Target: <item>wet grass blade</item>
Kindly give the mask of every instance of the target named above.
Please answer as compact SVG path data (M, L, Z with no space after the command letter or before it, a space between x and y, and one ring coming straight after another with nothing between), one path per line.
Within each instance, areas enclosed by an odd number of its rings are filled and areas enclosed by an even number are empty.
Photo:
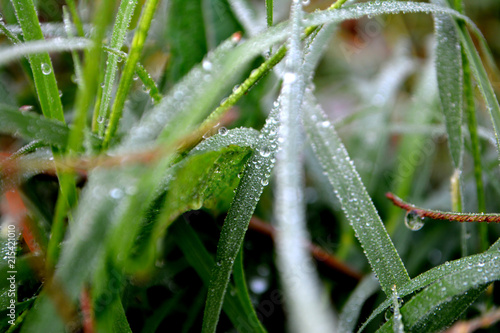
M410 282L399 288L399 296L404 297L439 281L447 276L470 270L480 269L485 261L492 260L496 257L498 257L498 252L500 249L500 241L498 241L492 245L488 251L482 254L462 258L454 261L446 262L442 265L433 268L412 279ZM359 330L358 332L362 332L369 322L388 308L391 304L392 300L388 298L375 309Z
M305 99L305 108L308 112L303 119L307 134L314 150L329 179L346 215L362 246L368 260L379 280L383 291L388 295L392 295L392 288L394 284L399 289L410 280L407 272L356 170L348 154L335 131L332 125L315 100L311 93L307 93Z
M97 105L99 107L94 112L92 128L97 130L98 135L102 137L104 134L109 118L108 108L111 100L112 91L118 69L118 62L122 60L119 56L113 53L108 53L106 68L100 101ZM109 47L116 50L120 50L123 44L124 40L138 0L122 0L119 7Z
M486 104L487 109L490 115L497 141L497 147L500 159L500 140L499 136L500 130L500 106L497 99L490 81L489 81L487 73L483 65L480 57L468 32L463 29L458 29L461 42L469 61L471 70L478 85L480 91Z
M140 58L155 11L159 1L157 0L147 0L143 8L143 10L129 53L120 81L113 106L111 112L108 126L106 129L105 135L103 143L103 148L107 149L118 128L118 124L122 115L123 109L132 83L136 65Z
M31 67L37 92L38 98L40 102L43 114L48 118L52 118L64 122L65 120L56 80L51 60L47 51L42 53L32 54L28 57ZM15 9L18 21L22 29L25 42L41 40L43 41L44 37L39 23L37 14L32 0L11 0Z
M213 267L208 292L203 321L203 332L215 332L216 328L233 265L240 248L249 223L264 188L267 184L274 164L274 157L277 147L278 120L277 119L278 105L275 106L262 130L259 147L254 151L246 165L235 195L222 229L217 251L216 263Z
M55 120L45 118L35 113L28 111L22 112L17 109L4 105L0 105L0 122L2 125L0 128L0 133L13 135L28 140L38 140L47 145L55 146L60 148L65 149L69 135L69 129L67 125ZM90 136L91 141L93 146L97 147L100 141L96 136Z
M439 14L435 14L434 21L436 38L435 57L437 77L441 107L444 113L448 137L448 143L452 159L455 169L461 170L463 150L462 120L463 108L463 89L462 56L460 43L457 30L453 20L449 15Z

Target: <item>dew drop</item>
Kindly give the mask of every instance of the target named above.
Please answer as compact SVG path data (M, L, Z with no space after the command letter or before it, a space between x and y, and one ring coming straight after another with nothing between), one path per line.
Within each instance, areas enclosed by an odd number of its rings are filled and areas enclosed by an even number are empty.
M104 117L100 116L98 116L97 121L97 122L101 124L102 123L104 122Z
M222 136L226 136L228 133L228 129L225 127L220 127L218 130L218 134Z
M123 192L122 190L118 188L115 188L110 191L110 196L115 199L121 199L119 198L123 197Z
M267 147L263 147L259 152L261 156L266 157L268 157L271 153L270 149Z
M268 179L263 179L262 178L261 183L263 186L267 186L269 183Z
M52 70L50 65L46 63L42 63L41 66L42 73L45 75L49 75L50 74Z
M405 218L405 224L410 230L415 231L420 230L424 225L423 218L418 215L416 211L412 210L406 213Z
M207 71L210 71L212 68L212 64L209 60L205 59L204 61L203 59L202 65L203 69Z

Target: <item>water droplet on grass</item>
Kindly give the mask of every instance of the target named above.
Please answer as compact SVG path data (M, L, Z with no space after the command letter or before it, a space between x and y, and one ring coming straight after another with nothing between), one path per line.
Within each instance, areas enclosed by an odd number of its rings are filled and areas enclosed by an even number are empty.
M46 63L42 63L41 66L42 73L45 75L49 75L52 71L52 70L50 65Z
M228 133L228 129L226 127L222 127L218 129L218 134L224 136L226 136Z
M405 218L405 224L410 230L415 231L420 230L424 225L423 218L418 215L416 211L412 210L406 213Z

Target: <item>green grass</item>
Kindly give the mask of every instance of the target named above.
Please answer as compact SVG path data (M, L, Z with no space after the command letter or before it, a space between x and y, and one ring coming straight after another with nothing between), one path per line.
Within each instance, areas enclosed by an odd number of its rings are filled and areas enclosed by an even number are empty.
M8 332L155 332L177 327L176 331L303 332L435 332L461 321L470 326L476 321L499 313L500 233L499 225L426 220L422 229L414 232L405 227L404 212L389 203L384 194L389 190L413 205L435 212L479 213L500 212L498 172L500 109L496 94L500 41L489 26L498 23L496 2L448 1L337 1L330 5L293 0L289 8L277 1L209 0L67 2L63 7L57 1L1 0L3 47L0 51L0 132L1 246L5 257L0 263L0 330ZM494 332L499 328L494 320L483 329ZM311 242L327 252L311 251ZM14 285L6 278L15 274Z

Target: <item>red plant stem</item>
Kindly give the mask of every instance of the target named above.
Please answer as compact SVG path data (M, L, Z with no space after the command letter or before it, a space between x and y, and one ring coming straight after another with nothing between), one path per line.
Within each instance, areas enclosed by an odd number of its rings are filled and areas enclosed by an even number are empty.
M309 243L307 245L312 255L315 259L324 263L335 270L340 272L358 281L362 278L361 274L355 271L334 256L315 244ZM275 229L270 224L259 219L254 216L250 221L249 228L258 232L265 235L269 236L274 240Z
M95 333L95 324L92 305L92 301L91 294L89 288L84 287L81 293L80 301L81 305L82 316L83 326L83 333Z
M392 193L388 192L385 196L392 201L395 205L407 211L415 214L422 218L426 218L425 217L437 220L446 220L462 222L485 222L489 223L491 222L500 223L500 214L486 214L464 213L442 212L444 211L429 210L412 205L414 204L407 203Z

